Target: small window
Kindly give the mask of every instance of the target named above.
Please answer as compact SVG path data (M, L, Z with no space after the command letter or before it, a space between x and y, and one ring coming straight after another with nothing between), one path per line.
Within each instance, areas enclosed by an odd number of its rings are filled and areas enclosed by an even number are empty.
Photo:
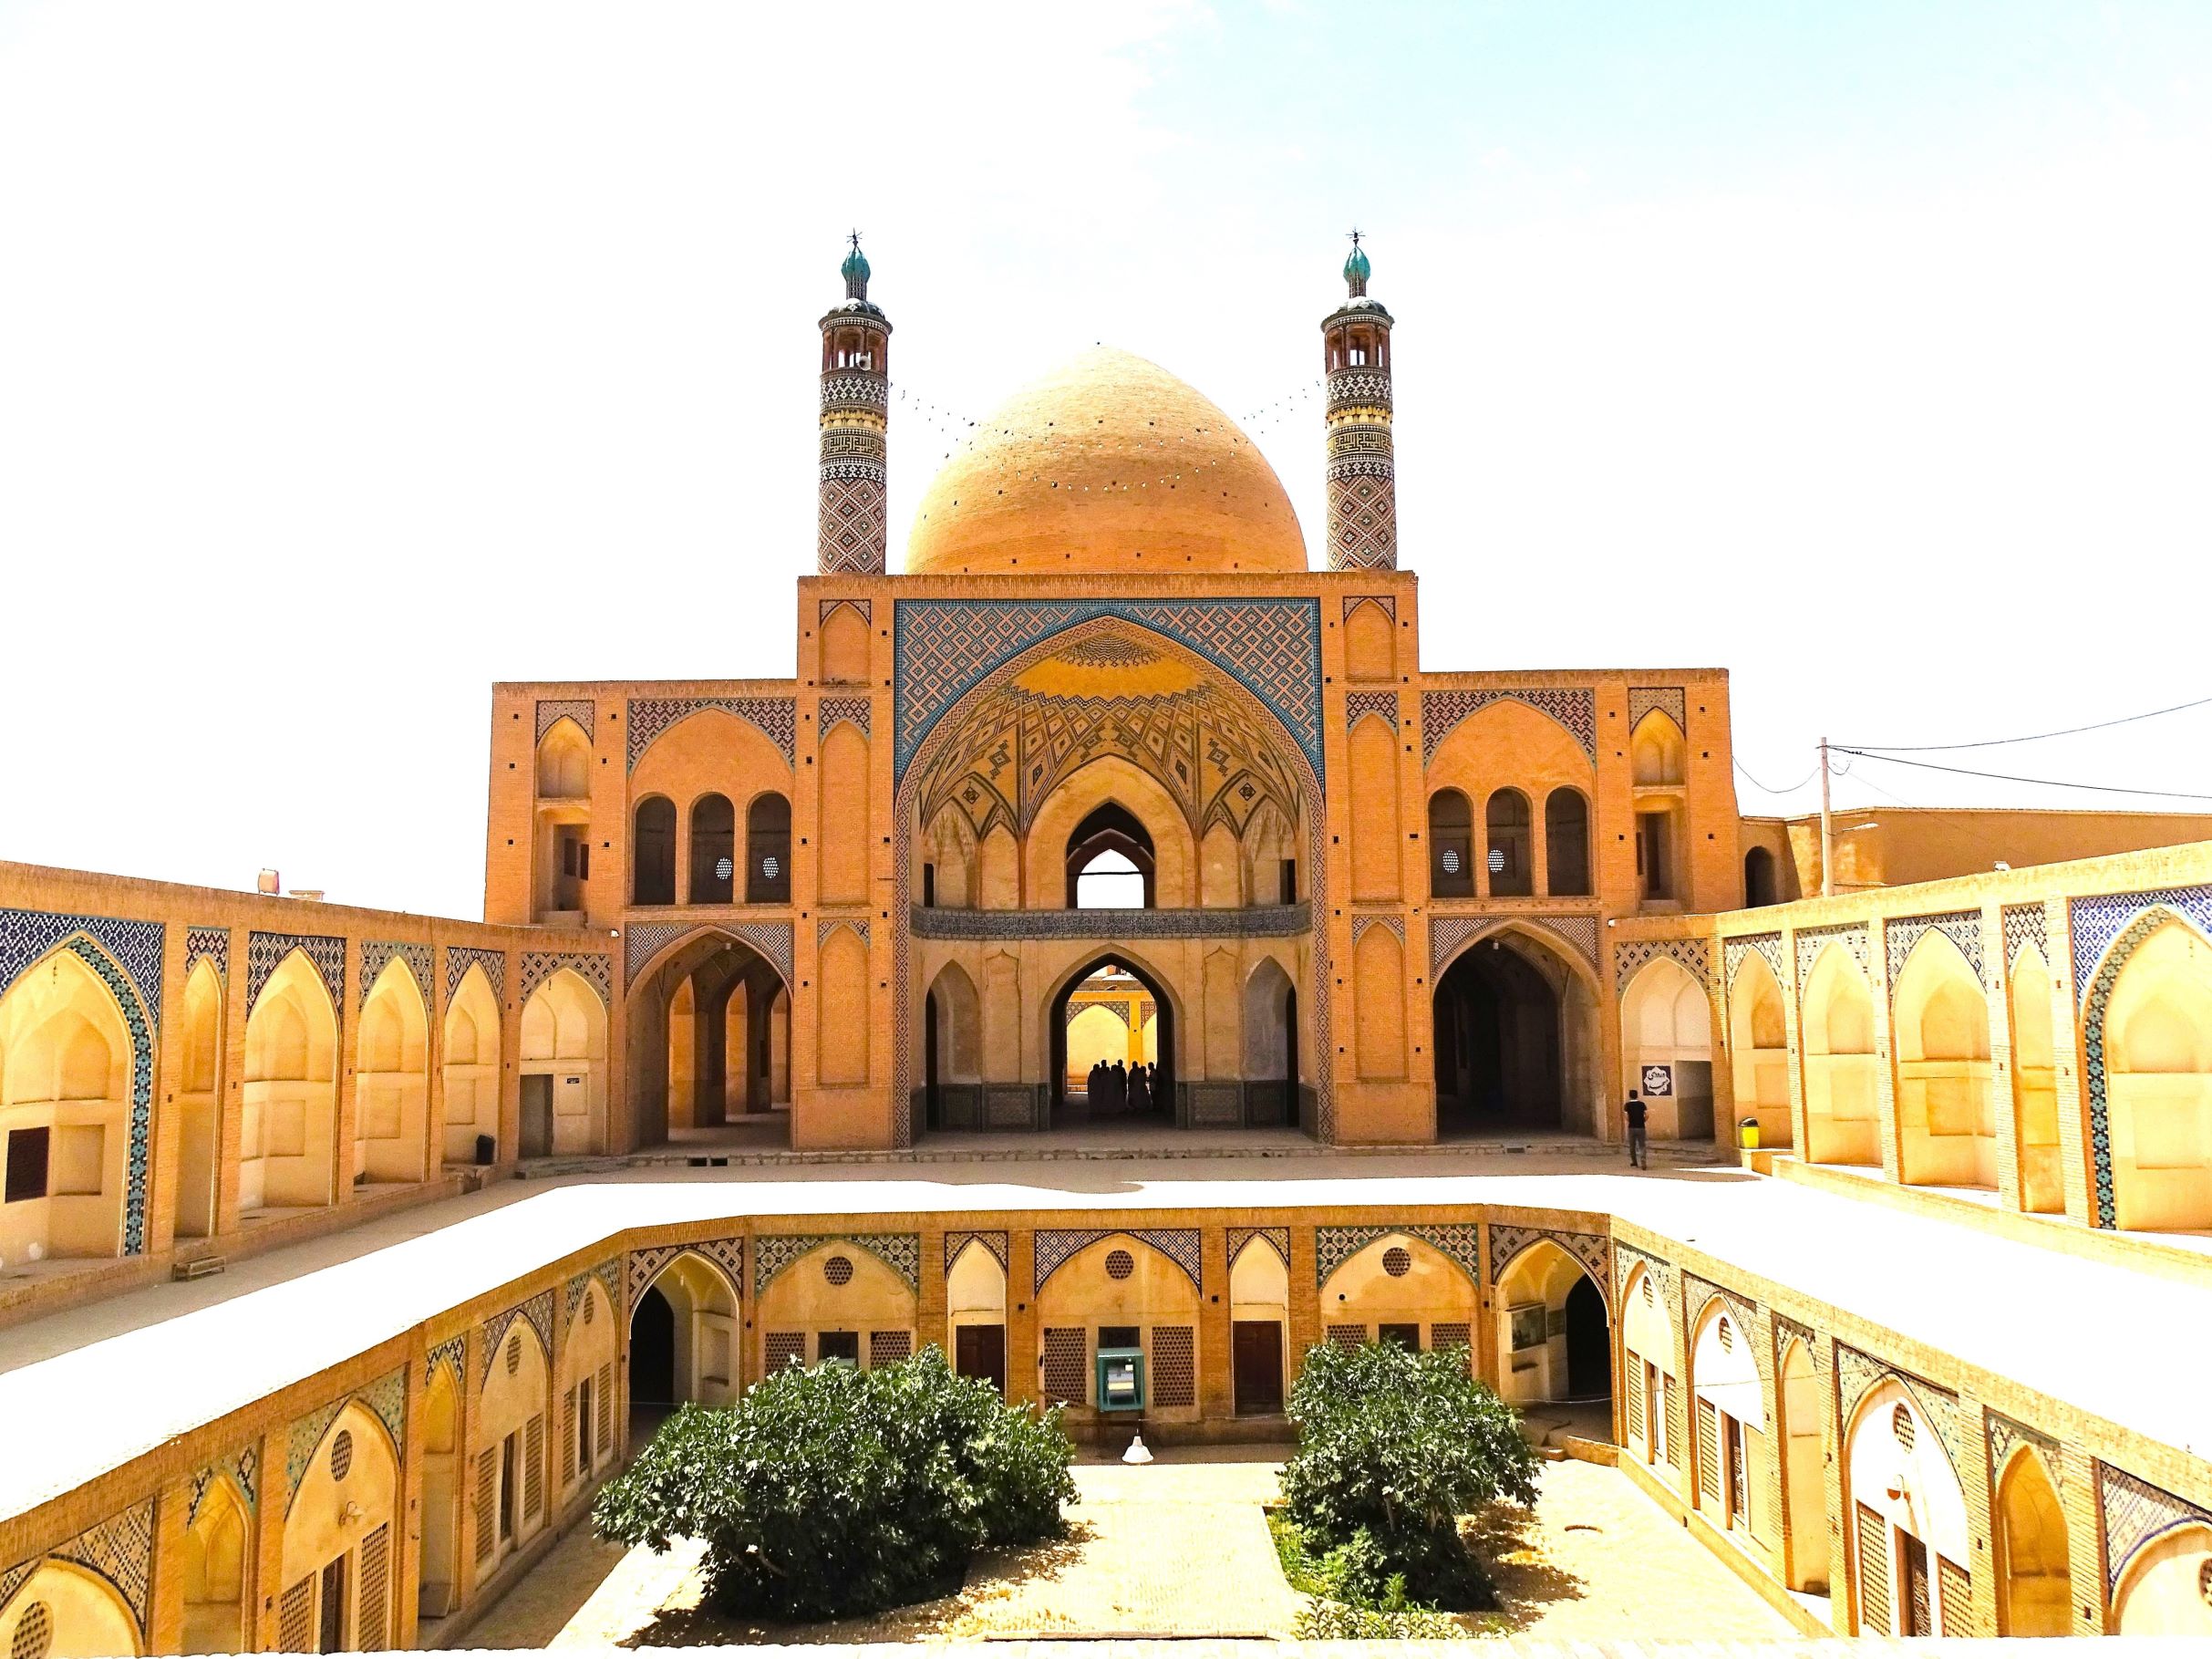
M1105 1270L1109 1278L1115 1281L1125 1281L1133 1274L1133 1257L1127 1250L1117 1249L1109 1252L1105 1261Z
M1294 904L1297 901L1297 866L1296 858L1287 857L1280 860L1279 902L1286 905Z
M1916 1444L1917 1431L1914 1418L1909 1411L1902 1403L1893 1409L1892 1421L1893 1438L1900 1449L1911 1451Z
M857 1366L860 1359L860 1340L858 1332L822 1332L817 1336L817 1362L839 1361Z
M854 1272L853 1262L844 1254L833 1254L825 1260L823 1270L825 1279L832 1287L842 1287L852 1281Z
M1409 1251L1401 1246L1391 1246L1384 1253L1382 1263L1386 1274L1394 1278L1401 1278L1407 1276L1413 1262Z
M330 1470L333 1479L341 1482L346 1478L352 1466L355 1448L353 1437L349 1430L341 1429L333 1441L330 1456Z
M1097 1345L1101 1349L1141 1347L1141 1334L1138 1327L1100 1327Z
M10 1131L7 1137L4 1202L10 1203L45 1198L47 1193L51 1130L46 1126Z
M1392 1343L1411 1352L1418 1352L1421 1350L1421 1327L1418 1322L1393 1322L1378 1325L1378 1342L1385 1343Z

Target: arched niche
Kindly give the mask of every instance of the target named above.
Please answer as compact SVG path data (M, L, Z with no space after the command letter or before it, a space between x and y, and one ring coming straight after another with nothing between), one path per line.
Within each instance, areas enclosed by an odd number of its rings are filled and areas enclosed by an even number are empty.
M334 1201L336 1118L336 1014L322 979L304 954L295 950L287 956L265 981L249 1016L246 1029L240 1146L239 1206L248 1220L262 1211L327 1205Z
M1286 1380L1289 1368L1288 1269L1277 1243L1257 1234L1246 1239L1230 1263L1231 1343L1233 1404L1236 1415L1268 1416L1281 1415L1286 1398Z
M1963 1603L1972 1556L1964 1492L1933 1425L1909 1391L1893 1378L1875 1385L1852 1412L1845 1435L1845 1497L1851 1561L1857 1595L1857 1634L1927 1636L1970 1634L1969 1609Z
M1554 789L1544 798L1545 892L1554 897L1586 897L1593 892L1590 851L1590 814L1588 798L1580 789L1564 786Z
M1711 1003L1704 988L1680 963L1663 956L1649 962L1631 979L1621 1005L1623 1090L1638 1090L1648 1104L1648 1133L1654 1139L1711 1140L1714 1135Z
M912 1353L918 1320L916 1291L874 1251L844 1239L826 1239L778 1271L760 1293L753 1314L761 1346L761 1370L764 1376L795 1359L807 1364L839 1359L868 1369L906 1359Z
M1402 844L1400 826L1399 738L1395 723L1380 712L1370 712L1354 721L1346 739L1348 798L1360 804L1350 819L1352 897L1358 900L1391 900L1401 896Z
M2060 1143L2052 975L2041 952L2027 944L2011 963L2007 988L2018 1164L2022 1207L2036 1213L2062 1213L2064 1206Z
M747 807L744 900L752 904L788 905L791 897L791 808L789 799L778 791L765 791L754 796Z
M526 1001L522 1013L519 1065L522 1079L522 1156L589 1153L605 1150L607 1073L607 1020L605 1007L592 986L571 969L555 970Z
M683 1251L667 1262L636 1300L630 1315L628 1392L634 1432L648 1432L677 1405L690 1401L708 1406L730 1404L738 1386L739 1296L736 1289L719 1268L694 1251Z
M1440 1135L1467 1136L1551 1128L1589 1135L1604 1132L1597 1097L1603 1084L1598 987L1587 960L1560 948L1556 934L1509 921L1472 938L1447 960L1433 984L1433 1065Z
M1915 944L1896 983L1893 1030L1896 1054L1900 1176L1908 1184L1990 1188L1997 1186L1997 1139L1987 995L1970 966L1951 938L1932 928Z
M1535 891L1534 829L1529 798L1521 790L1508 786L1491 791L1484 804L1484 847L1483 868L1486 893L1492 897L1529 897Z
M561 1451L557 1459L563 1498L614 1467L617 1460L614 1426L615 1416L615 1370L620 1350L618 1316L603 1281L596 1274L586 1280L569 1313L559 1362Z
M25 971L0 999L0 1145L5 1147L7 1201L0 1207L0 1257L13 1264L45 1257L112 1257L122 1251L131 1106L132 1040L115 995L77 952L62 948Z
M821 624L821 678L828 684L865 684L870 677L870 643L868 625L851 605L839 605Z
M379 972L362 1008L357 1033L354 1166L356 1185L411 1184L425 1178L429 1082L428 1016L422 994L407 965L395 957Z
M819 894L822 903L861 903L868 898L870 863L870 742L853 722L841 720L821 739L819 762Z
M419 1428L422 1473L419 1613L423 1618L442 1618L456 1609L460 1560L460 1511L467 1483L460 1460L460 1402L458 1369L456 1363L433 1364L424 1393Z
M394 1646L397 1629L393 1603L402 1552L399 1463L390 1438L381 1421L357 1400L339 1411L313 1451L289 1498L280 1549L277 1652L380 1651Z
M1117 1232L1088 1244L1054 1268L1036 1296L1040 1344L1042 1392L1048 1400L1065 1400L1079 1422L1108 1415L1098 1412L1092 1362L1099 1350L1137 1348L1142 1353L1146 1365L1147 1418L1189 1423L1198 1418L1197 1334L1202 1300L1188 1271L1156 1245L1130 1234Z
M873 1014L868 945L855 927L835 926L820 945L817 958L818 983L816 1002L817 1081L824 1086L864 1085L870 1079L870 1042Z
M1679 1463L1679 1448L1673 1442L1678 1430L1673 1418L1678 1368L1665 1297L1653 1271L1638 1261L1625 1279L1619 1321L1626 1450L1649 1467Z
M206 1238L216 1230L221 1158L223 1042L223 983L211 959L202 956L188 974L181 1011L182 1061L177 1101L179 1144L176 1232L179 1239Z
M1475 892L1475 858L1472 805L1467 795L1458 788L1445 787L1430 795L1428 812L1430 887L1432 897L1472 897Z
M1610 1403L1613 1383L1611 1321L1603 1291L1580 1260L1548 1239L1533 1242L1504 1263L1493 1265L1497 1277L1494 1308L1501 1395L1513 1402Z
M1153 774L1117 753L1103 753L1065 776L1037 808L1022 850L1028 903L1032 907L1068 907L1071 897L1069 863L1078 843L1078 830L1109 807L1142 833L1142 847L1152 862L1145 906L1185 909L1197 904L1197 842L1182 807ZM1116 850L1138 863L1125 847Z
M1830 1588L1830 1547L1826 1507L1823 1443L1824 1399L1814 1357L1805 1341L1793 1335L1785 1343L1778 1373L1776 1443L1782 1464L1781 1481L1788 1542L1787 1581L1791 1589L1808 1594L1827 1595Z
M472 964L449 995L441 1053L444 1161L455 1163L476 1163L478 1136L491 1136L493 1159L498 1156L501 1048L501 1011L482 966Z
M2072 1630L2070 1550L2063 1510L2049 1471L2037 1449L2024 1443L2018 1446L1998 1472L1997 1498L1992 1516L1992 1544L1996 1569L1998 1633L2002 1637L2069 1636ZM2196 1633L2212 1634L2212 1621L2207 1621Z
M1118 802L1108 801L1092 809L1069 834L1064 860L1068 908L1150 908L1155 901L1156 858L1153 837L1141 820Z
M1690 1392L1694 1419L1691 1435L1692 1498L1702 1514L1723 1530L1766 1530L1763 1499L1753 1476L1753 1446L1763 1439L1767 1425L1762 1384L1755 1356L1756 1333L1722 1298L1711 1298L1697 1317L1690 1347Z
M937 971L925 995L922 1067L925 1125L930 1128L977 1127L982 1125L983 1046L982 1007L976 983L957 961L946 961Z
M1634 783L1638 787L1680 787L1686 780L1686 737L1669 714L1654 709L1638 721L1631 735L1631 762Z
M971 1238L957 1248L948 1269L946 1281L947 1317L953 1345L952 1360L957 1374L990 1381L1004 1398L1008 1383L1006 1341L1008 1290L1006 1271L998 1258L982 1239Z
M638 800L634 809L632 847L632 904L637 906L668 906L676 902L677 816L675 804L665 795L648 794Z
M1790 1147L1793 1139L1789 1094L1786 1009L1781 985L1762 954L1747 950L1737 969L1729 994L1730 1043L1735 1115L1757 1118L1761 1146Z
M949 805L935 813L918 838L916 852L923 865L916 888L925 907L958 909L973 908L978 904L979 848L973 828L963 812Z
M537 795L540 800L580 801L588 797L591 747L589 738L574 720L563 716L551 726L537 745L535 769Z
M1289 974L1275 958L1264 958L1246 977L1243 991L1243 1078L1246 1099L1246 1121L1250 1124L1282 1125L1301 1122L1300 1094L1302 1070L1297 990Z
M554 1437L551 1412L551 1361L538 1332L527 1319L517 1315L493 1334L471 1427L471 1444L478 1447L473 1475L480 1527L474 1550L480 1583L551 1522L555 1491L551 1467ZM494 1524L482 1530L481 1519L489 1514Z
M1801 1021L1804 1054L1807 1159L1819 1164L1880 1166L1878 1064L1875 1051L1873 996L1865 974L1842 944L1824 946L1805 984Z
M181 1563L182 1652L191 1654L230 1654L243 1652L245 1599L248 1592L252 1541L251 1515L239 1490L226 1476L209 1478L185 1529Z
M1424 1239L1411 1233L1391 1232L1373 1239L1335 1268L1319 1289L1318 1312L1326 1340L1339 1342L1394 1341L1419 1350L1473 1344L1480 1295L1468 1270Z
M1405 944L1394 928L1378 919L1360 930L1353 947L1354 993L1353 1005L1354 1048L1359 1078L1363 1082L1391 1082L1407 1076L1405 1014Z
M2212 1229L2212 944L2178 919L2160 924L2133 950L2114 983L2103 1019L2114 1226L2124 1229L2186 1231Z
M726 905L731 903L738 889L738 874L735 809L729 798L717 790L703 793L691 802L688 814L688 902L694 905Z
M1373 683L1393 679L1395 673L1395 628L1391 617L1381 606L1370 600L1357 604L1343 622L1347 677L1356 683Z

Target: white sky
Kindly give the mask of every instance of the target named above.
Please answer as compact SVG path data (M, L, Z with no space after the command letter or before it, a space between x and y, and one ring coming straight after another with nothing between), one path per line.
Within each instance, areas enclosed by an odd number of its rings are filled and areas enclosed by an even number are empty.
M1804 778L1818 733L1880 744L2012 735L2212 695L2202 651L2212 421L2212 6L2050 3L1656 8L1627 4L884 8L653 5L0 4L0 690L8 713L0 856L243 887L264 863L342 900L470 916L480 908L489 682L503 679L789 675L795 575L812 568L815 318L835 297L842 232L863 229L903 388L977 415L1067 352L1101 338L1159 359L1239 417L1310 385L1349 224L1370 232L1377 294L1395 312L1402 559L1421 573L1430 668L1715 664L1732 669L1739 758L1770 786ZM1955 758L1993 770L2212 793L2212 710L2078 740ZM1862 765L1838 800L2097 805L2098 797ZM1310 399L1250 427L1284 477L1318 554L1320 420ZM892 427L894 552L947 438L901 402Z

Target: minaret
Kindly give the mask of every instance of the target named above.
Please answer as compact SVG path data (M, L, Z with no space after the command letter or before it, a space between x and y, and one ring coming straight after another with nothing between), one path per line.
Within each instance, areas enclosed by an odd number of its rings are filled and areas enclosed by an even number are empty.
M855 231L842 267L847 298L820 319L823 347L820 424L818 570L821 574L883 574L887 566L886 432L888 408L888 341L892 327L883 311L866 298L871 272Z
M1322 323L1325 337L1328 565L1333 570L1397 568L1394 471L1391 431L1390 313L1365 293L1371 267L1355 229L1343 273L1349 289L1347 300Z

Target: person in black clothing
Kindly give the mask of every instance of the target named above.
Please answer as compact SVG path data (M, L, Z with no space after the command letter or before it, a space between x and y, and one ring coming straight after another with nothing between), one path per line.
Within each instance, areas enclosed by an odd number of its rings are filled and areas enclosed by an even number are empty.
M1649 1156L1646 1125L1648 1107L1636 1090L1631 1089L1623 1108L1626 1121L1629 1160L1633 1166L1649 1169Z
M1146 1066L1140 1063L1132 1067L1129 1075L1129 1109L1133 1115L1148 1113L1152 1107L1149 1073Z
M1095 1112L1101 1104L1103 1090L1103 1080L1107 1068L1104 1060L1094 1063L1087 1073L1086 1091L1086 1104Z
M1109 1111L1119 1115L1125 1107L1127 1103L1127 1080L1122 1063L1117 1061L1108 1068L1105 1078L1105 1103Z

